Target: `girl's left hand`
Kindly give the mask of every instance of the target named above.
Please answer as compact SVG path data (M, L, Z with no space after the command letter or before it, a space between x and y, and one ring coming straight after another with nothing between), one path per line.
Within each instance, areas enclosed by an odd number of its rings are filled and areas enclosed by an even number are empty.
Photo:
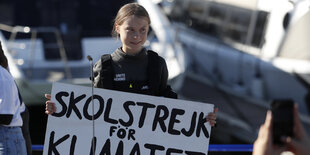
M215 108L213 112L209 113L206 118L206 121L209 122L212 127L216 125L216 113L218 110L218 108Z

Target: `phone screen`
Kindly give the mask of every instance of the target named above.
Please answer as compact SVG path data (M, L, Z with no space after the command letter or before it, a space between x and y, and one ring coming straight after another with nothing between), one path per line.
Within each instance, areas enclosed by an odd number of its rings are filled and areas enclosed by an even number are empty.
M274 100L271 105L271 107L273 118L272 135L273 133L273 143L279 145L283 145L282 140L281 142L281 137L285 136L288 137L293 137L293 126L294 122L293 117L293 110L294 102L291 100Z

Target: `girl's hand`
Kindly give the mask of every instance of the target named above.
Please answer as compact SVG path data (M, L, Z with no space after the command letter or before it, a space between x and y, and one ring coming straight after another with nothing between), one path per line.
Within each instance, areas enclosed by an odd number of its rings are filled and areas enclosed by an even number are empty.
M45 104L46 104L45 113L49 115L50 114L54 114L52 113L56 112L56 108L55 103L54 103L49 99L51 99L51 95L49 94L45 94L45 97L48 99Z
M206 121L209 122L212 127L216 125L216 113L218 110L218 108L215 108L213 112L209 113L206 118Z

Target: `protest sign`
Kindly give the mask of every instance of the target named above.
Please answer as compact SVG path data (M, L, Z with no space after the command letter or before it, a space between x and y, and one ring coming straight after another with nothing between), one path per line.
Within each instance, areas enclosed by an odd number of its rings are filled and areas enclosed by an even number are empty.
M91 148L95 147L95 154L125 154L123 155L132 154L142 155L151 154L177 154L200 155L207 154L211 130L210 124L205 122L207 114L213 111L214 106L211 104L158 97L94 88L94 92L93 101L91 87L87 87L67 84L53 83L51 100L56 104L57 112L48 116L48 120L45 138L44 149L43 155L58 154L64 155L75 154L79 154L84 155L93 153ZM94 138L93 135L93 127L92 118L94 118L95 126ZM94 104L94 112L92 112L92 101Z

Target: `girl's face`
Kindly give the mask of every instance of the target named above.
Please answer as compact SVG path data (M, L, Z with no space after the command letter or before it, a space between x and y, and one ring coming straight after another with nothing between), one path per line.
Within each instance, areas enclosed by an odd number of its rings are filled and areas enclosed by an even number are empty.
M116 30L119 35L122 43L122 49L125 53L130 54L135 54L139 52L142 48L147 38L147 34L149 29L149 25L146 17L128 16L121 25L116 25Z

